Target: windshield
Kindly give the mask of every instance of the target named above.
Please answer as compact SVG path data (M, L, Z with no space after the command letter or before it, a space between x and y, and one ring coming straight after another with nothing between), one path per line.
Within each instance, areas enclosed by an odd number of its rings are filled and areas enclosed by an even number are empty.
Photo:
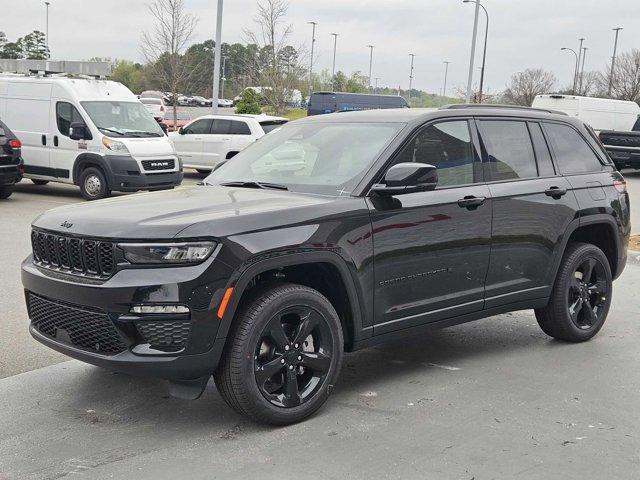
M314 123L290 123L274 131L238 154L231 160L207 177L205 183L210 185L241 182L239 183L268 184L283 186L292 191L330 195L348 195L384 148L402 128L405 124L393 123Z
M118 137L159 137L164 136L162 129L150 114L145 106L138 102L88 101L90 102L81 102L81 104L95 125L103 134Z

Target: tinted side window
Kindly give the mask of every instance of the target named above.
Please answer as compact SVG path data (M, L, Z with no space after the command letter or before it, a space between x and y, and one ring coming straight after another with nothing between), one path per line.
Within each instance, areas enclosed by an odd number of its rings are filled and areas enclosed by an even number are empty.
M189 125L183 128L184 134L190 134L194 135L203 134L207 134L210 132L211 120L209 119L201 119L195 121Z
M56 119L59 132L63 135L68 137L71 123L78 122L84 122L79 112L72 104L65 102L58 102L56 105Z
M485 164L488 180L505 180L537 177L536 162L530 135L526 123L522 121L500 121L481 121L482 137L488 153L488 164Z
M232 122L230 120L216 119L213 122L213 126L211 130L211 134L226 135L230 133L231 125Z
M251 135L251 132L248 126L245 122L241 121L232 121L231 120L230 125L231 123L229 133L235 135Z
M473 164L475 157L475 153L470 134L468 122L464 120L437 123L426 127L402 150L395 163L414 162L429 164L436 166L438 170L438 188L469 184L474 183L474 171Z
M543 177L556 175L549 149L548 145L545 139L539 124L531 122L528 124L533 142L537 160L539 176Z
M601 171L602 165L596 155L584 139L572 128L566 125L551 123L545 123L544 127L550 141L556 160L559 169L562 174L568 174Z

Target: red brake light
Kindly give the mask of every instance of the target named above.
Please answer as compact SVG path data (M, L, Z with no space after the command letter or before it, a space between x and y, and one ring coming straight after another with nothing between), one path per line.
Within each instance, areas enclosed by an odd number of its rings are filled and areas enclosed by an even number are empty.
M9 147L13 149L20 149L22 145L19 139L12 139L8 141L8 143Z
M625 180L615 180L613 183L615 189L620 193L626 193L627 191L627 185Z

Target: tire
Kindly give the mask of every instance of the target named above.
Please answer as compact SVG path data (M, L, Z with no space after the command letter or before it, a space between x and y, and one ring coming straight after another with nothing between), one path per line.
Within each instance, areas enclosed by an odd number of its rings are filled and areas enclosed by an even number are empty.
M204 176L208 176L212 171L213 170L196 169L197 173Z
M82 196L87 200L95 200L109 197L111 194L106 178L102 170L97 167L88 167L81 172L79 179L79 184Z
M31 179L32 183L39 186L43 186L48 184L50 182L46 180Z
M0 186L0 200L8 199L12 194L14 190L14 185L3 185L5 186Z
M568 342L583 342L589 340L597 334L604 324L611 304L612 290L612 277L611 270L607 257L599 248L591 244L581 243L571 243L567 248L560 265L549 303L546 307L535 310L537 321L543 331L551 337Z
M319 292L305 286L286 283L266 286L260 289L241 308L228 338L220 364L214 375L215 382L223 398L233 409L257 422L275 425L285 425L299 422L316 412L326 401L339 374L343 356L343 333L339 317L330 302Z

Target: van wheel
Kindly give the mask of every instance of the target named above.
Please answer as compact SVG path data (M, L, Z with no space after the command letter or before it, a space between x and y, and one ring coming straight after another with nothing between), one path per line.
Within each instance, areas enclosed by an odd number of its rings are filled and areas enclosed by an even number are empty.
M6 185L4 186L0 186L0 199L4 200L5 199L9 198L12 194L14 190L14 186L12 185Z
M537 321L546 334L557 339L572 342L582 342L590 339L597 334L604 324L611 304L612 288L612 276L608 259L600 249L594 245L582 243L573 243L568 246L561 263L549 303L545 308L535 310Z
M46 185L50 182L46 180L31 179L31 180L35 185L42 186Z
M252 297L241 310L235 321L235 326L228 339L220 365L214 375L215 382L223 398L233 409L257 422L275 425L284 425L298 422L311 415L325 403L340 372L343 354L343 335L339 317L330 302L319 292L305 286L293 284L279 284L265 287Z
M96 167L89 167L82 171L79 179L79 183L82 196L87 200L95 200L108 197L111 195L106 178L102 170Z

